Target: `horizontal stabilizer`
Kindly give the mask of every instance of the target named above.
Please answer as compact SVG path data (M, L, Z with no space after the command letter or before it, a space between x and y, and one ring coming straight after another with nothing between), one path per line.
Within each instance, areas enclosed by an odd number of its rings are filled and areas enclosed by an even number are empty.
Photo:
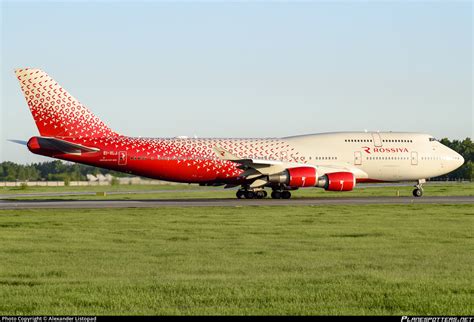
M8 141L18 144L25 145L25 146L27 145L27 141L21 140L8 140Z
M59 139L55 138L45 137L32 137L28 142L28 147L31 151L36 150L48 151L51 153L74 154L81 154L86 153L97 152L101 150L97 148L89 147Z

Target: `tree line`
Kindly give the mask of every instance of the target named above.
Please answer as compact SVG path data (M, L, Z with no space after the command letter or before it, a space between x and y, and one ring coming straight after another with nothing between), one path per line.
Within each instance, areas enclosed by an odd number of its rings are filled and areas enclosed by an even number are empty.
M440 142L458 153L465 159L464 163L461 167L454 171L443 176L438 177L433 180L456 180L463 179L472 181L474 178L474 144L470 137L463 140L450 140L446 138L442 138Z
M35 163L24 165L15 163L8 161L0 163L0 181L71 181L82 181L87 180L86 174L101 175L110 174L115 177L123 177L129 175L118 172L75 163L65 162L58 160L47 162ZM454 150L464 157L465 163L459 169L441 177L433 178L433 180L474 180L474 145L471 139L467 138L463 140L450 140L444 137L440 142Z
M83 181L87 180L86 174L96 175L101 174L103 175L110 174L115 177L123 177L129 175L111 170L94 167L75 163L65 162L58 160L38 163L33 163L25 165L15 163L8 161L0 163L0 181Z

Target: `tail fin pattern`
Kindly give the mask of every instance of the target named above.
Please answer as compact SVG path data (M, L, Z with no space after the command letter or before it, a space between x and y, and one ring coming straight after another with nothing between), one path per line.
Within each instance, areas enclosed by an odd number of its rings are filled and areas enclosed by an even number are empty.
M20 83L22 90L41 136L54 137L66 139L69 138L76 139L118 136L119 135L113 131L98 118L92 114L89 110L66 91L62 87L43 71L38 69L30 69L19 69L15 71L17 77Z

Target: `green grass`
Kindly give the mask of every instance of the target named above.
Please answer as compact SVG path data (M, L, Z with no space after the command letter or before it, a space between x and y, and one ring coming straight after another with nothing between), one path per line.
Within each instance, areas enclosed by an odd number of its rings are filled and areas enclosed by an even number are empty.
M116 200L159 199L181 199L204 198L235 198L236 189L225 189L222 187L200 187L196 185L154 185L150 186L136 185L124 185L120 186L73 187L30 187L26 190L7 188L0 192L3 198L22 200L35 200L48 199L71 200L93 200L112 199ZM355 190L348 192L335 192L325 191L319 188L309 188L301 189L292 192L292 198L336 197L360 197L383 196L397 196L397 192L400 196L412 196L413 186L392 186L366 187L360 184ZM426 196L474 196L474 183L463 183L429 184L424 184L424 192ZM85 192L87 191L97 192L101 191L110 192L120 192L117 194L109 194L105 196L85 195L47 196L18 196L22 194L36 193ZM133 191L133 193L126 193L126 191Z
M56 210L28 210L0 211L0 315L75 314L382 314L409 315L472 315L473 205L368 205L361 206L190 208Z
M0 187L0 194L4 195L15 194L38 193L72 192L101 192L105 191L109 192L114 191L139 191L168 190L188 190L207 188L205 187L199 187L198 185L182 184L165 184L159 185L137 184L125 184L123 185L78 186L51 186L47 187L35 186L31 186L23 188L21 187Z

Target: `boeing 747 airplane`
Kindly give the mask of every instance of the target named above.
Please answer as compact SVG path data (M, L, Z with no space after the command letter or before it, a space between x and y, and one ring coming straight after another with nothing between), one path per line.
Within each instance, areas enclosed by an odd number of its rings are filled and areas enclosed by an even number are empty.
M212 186L239 187L236 194L238 198L263 198L267 196L266 188L272 189L271 198L291 198L291 191L299 188L316 187L331 191L351 191L359 182L387 182L412 181L416 183L413 195L420 198L423 194L422 185L429 178L446 174L460 167L464 161L462 156L439 142L431 135L419 133L389 132L344 132L313 134L279 138L147 138L124 136L112 130L41 69L16 69L16 74L40 135L31 137L26 144L32 153L155 179Z

